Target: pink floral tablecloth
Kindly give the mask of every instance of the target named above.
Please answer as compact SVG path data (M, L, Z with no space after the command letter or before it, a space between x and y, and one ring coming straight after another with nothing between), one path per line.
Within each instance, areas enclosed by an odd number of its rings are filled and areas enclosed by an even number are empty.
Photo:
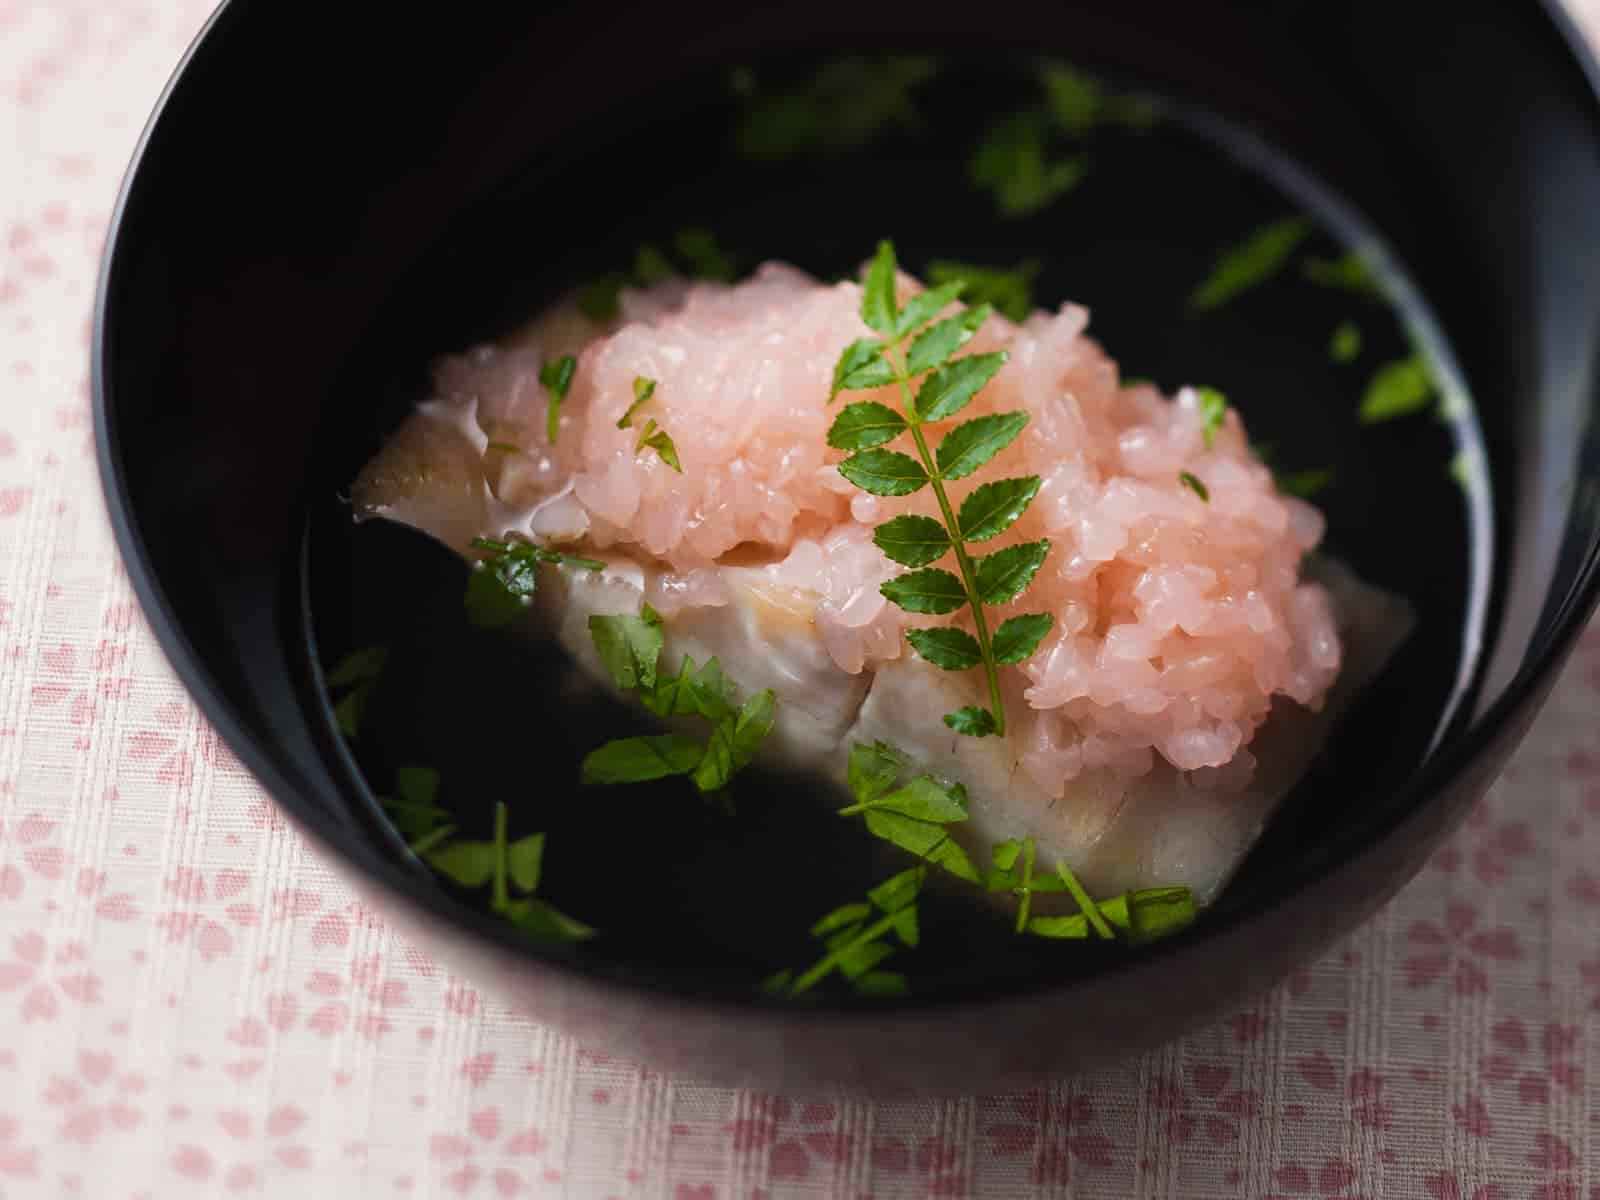
M1327 957L1220 1024L1133 1062L1032 1093L885 1105L803 1102L672 1079L602 1056L518 1017L397 938L291 831L195 711L148 634L111 541L96 480L87 395L89 320L97 258L118 180L159 88L210 8L205 0L0 0L0 690L0 1198L577 1196L725 1200L759 1197L1415 1197L1421 1200L1600 1200L1600 627L1590 634L1506 778L1401 897ZM1581 15L1600 28L1600 0L1583 0Z

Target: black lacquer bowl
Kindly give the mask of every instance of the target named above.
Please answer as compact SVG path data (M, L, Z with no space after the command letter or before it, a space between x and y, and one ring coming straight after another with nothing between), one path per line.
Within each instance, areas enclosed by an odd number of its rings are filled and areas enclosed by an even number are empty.
M800 10L744 5L466 5L442 13L231 1L215 17L166 93L130 171L105 257L95 337L95 408L104 488L129 573L165 651L211 721L296 824L428 949L534 1014L581 1037L669 1069L774 1088L892 1093L1000 1088L1147 1047L1244 999L1357 924L1407 880L1489 783L1532 719L1600 591L1600 115L1594 66L1556 10L1536 3L1344 4L1022 3L977 15L951 6L817 3ZM426 550L353 544L333 497L412 402L428 356L495 333L646 226L656 210L777 240L766 252L833 271L883 233L938 248L941 224L961 227L961 252L1010 262L1027 251L1074 266L1060 292L1095 305L1097 329L1130 368L1244 371L1251 393L1299 395L1299 409L1244 404L1253 430L1338 458L1340 481L1328 502L1333 550L1417 605L1419 630L1328 748L1308 798L1292 799L1216 908L1189 932L1136 955L1099 951L945 964L948 982L890 1007L830 1000L801 1008L768 1001L694 955L538 947L441 888L403 850L334 732L315 659L335 655L351 621L315 599L331 573L368 600L412 590L459 596L458 564L420 588L404 566ZM1073 221L974 219L958 164L948 188L879 215L857 178L819 166L717 183L729 153L705 115L726 102L682 82L838 51L913 51L969 63L1057 53L1167 98L1246 159L1273 146L1279 182L1315 208L1336 237L1375 236L1391 256L1452 394L1474 398L1477 418L1365 432L1328 395L1287 385L1328 375L1325 361L1294 357L1269 290L1199 331L1179 313L1157 320L1101 280L1206 266L1215 250L1161 217L1176 205L1240 227L1271 216L1178 170L1140 192L1149 213L1084 193ZM554 700L535 671L504 697L524 706L518 751L573 757L539 731ZM1453 438L1482 468L1442 485ZM614 909L651 905L611 883Z

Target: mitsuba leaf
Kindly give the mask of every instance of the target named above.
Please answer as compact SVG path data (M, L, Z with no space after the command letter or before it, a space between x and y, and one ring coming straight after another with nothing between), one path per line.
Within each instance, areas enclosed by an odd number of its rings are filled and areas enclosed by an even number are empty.
M603 785L639 782L695 772L706 753L706 748L693 739L677 734L664 734L615 739L590 752L583 761L581 770L583 783Z
M588 618L588 627L594 644L603 664L615 685L622 690L649 690L655 688L657 663L664 643L660 616L648 605L643 605L640 615L593 615Z

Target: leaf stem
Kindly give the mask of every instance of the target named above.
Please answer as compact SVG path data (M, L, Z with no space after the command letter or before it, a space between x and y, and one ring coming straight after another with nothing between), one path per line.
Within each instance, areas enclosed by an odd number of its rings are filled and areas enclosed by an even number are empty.
M975 570L962 538L957 518L944 487L944 482L938 471L936 458L931 454L922 430L922 420L917 412L910 388L910 376L891 352L901 348L898 341L892 346L885 346L884 358L895 375L901 394L905 418L945 522L974 620L976 636L982 657L997 736L1004 736L1006 731L1005 715L989 628L976 585Z
M416 841L409 844L409 849L419 857L423 857L456 833L457 829L456 825L444 825L432 831Z
M1021 884L1014 890L1020 897L1015 930L1018 935L1026 931L1031 909L1033 871L1036 860L1036 847L1034 841L1031 837L1025 840L1022 850L1023 869Z
M510 901L507 884L508 866L508 812L504 801L496 803L494 836L495 856L493 883L492 906L497 912L503 912L509 907Z
M829 953L796 979L790 989L790 993L796 995L808 990L830 974L848 954L862 946L875 941L894 928L898 912L885 915L877 921L865 927L857 937Z
M1089 896L1072 871L1063 863L1057 862L1057 870L1068 891L1100 938L1105 939L1115 939L1115 934L1096 904Z

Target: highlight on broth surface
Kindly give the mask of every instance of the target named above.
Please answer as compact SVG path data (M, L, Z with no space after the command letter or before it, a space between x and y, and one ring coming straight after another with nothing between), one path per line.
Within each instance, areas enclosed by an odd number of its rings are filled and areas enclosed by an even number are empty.
M1078 306L1001 314L980 303L954 263L931 289L897 270L886 243L862 280L825 284L790 266L770 262L739 283L678 278L558 303L510 338L439 362L432 392L360 473L351 493L357 519L382 517L416 527L479 564L468 587L468 610L483 623L520 622L559 641L585 670L661 718L660 733L586 745L585 781L597 786L680 775L711 798L755 758L836 781L843 815L923 861L818 921L819 962L772 978L772 990L801 993L839 972L865 994L898 994L905 980L879 963L917 940L916 899L930 873L1007 905L1018 931L1056 938L1161 936L1215 898L1355 693L1379 671L1410 626L1406 605L1315 554L1325 523L1312 504L1282 491L1251 448L1240 415L1215 391L1124 382ZM497 909L511 904L504 841L473 853L469 886L494 885ZM401 803L415 847L439 868L445 813L420 821ZM541 908L538 934L588 929Z

